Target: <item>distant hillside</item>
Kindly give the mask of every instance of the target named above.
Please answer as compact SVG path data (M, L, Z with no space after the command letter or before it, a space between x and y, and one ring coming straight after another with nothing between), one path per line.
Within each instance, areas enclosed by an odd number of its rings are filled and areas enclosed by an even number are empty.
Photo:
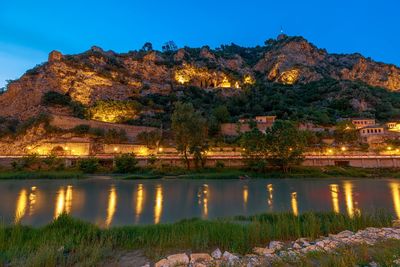
M399 113L400 70L397 66L374 62L358 54L347 55L329 54L324 50L318 48L301 37L290 37L282 35L275 39L267 40L265 46L246 48L235 45L226 45L214 50L207 47L197 48L186 48L161 52L151 50L149 46L142 50L121 54L95 47L81 54L73 55L64 55L56 51L51 52L48 61L26 72L21 78L10 83L5 93L0 95L0 117L14 117L24 120L42 112L109 120L111 114L96 114L97 111L107 113L106 109L115 110L122 109L130 111L120 115L116 120L155 126L167 120L173 102L180 99L193 102L196 107L211 115L213 109L226 105L231 119L246 115L263 114L275 114L283 118L290 118L300 120L311 120L322 123L331 123L337 116L358 115L372 116L383 120L400 117ZM65 103L43 102L44 96L50 92L56 92L68 98Z

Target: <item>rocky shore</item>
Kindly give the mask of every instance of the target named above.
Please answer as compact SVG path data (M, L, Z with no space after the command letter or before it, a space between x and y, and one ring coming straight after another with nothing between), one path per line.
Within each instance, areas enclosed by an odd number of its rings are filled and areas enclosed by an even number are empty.
M400 222L396 221L391 228L368 228L355 232L346 230L337 234L333 234L314 240L310 240L306 238L301 238L291 242L272 241L265 247L255 247L252 254L242 255L237 255L227 251L223 252L218 248L210 254L206 253L194 253L188 254L184 253L171 255L155 263L154 267L169 267L182 266L197 267L220 266L244 266L248 267L257 266L270 266L274 264L285 263L295 264L299 260L308 253L313 252L335 253L339 249L364 244L371 246L379 242L390 240L400 240ZM400 258L393 259L393 266L400 266ZM368 266L379 266L374 262L370 262ZM150 262L142 267L151 267Z

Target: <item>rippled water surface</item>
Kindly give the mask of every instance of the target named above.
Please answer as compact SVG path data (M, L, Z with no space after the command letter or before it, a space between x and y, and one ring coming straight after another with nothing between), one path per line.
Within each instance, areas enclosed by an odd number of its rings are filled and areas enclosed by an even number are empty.
M186 218L198 217L206 219L238 215L248 215L276 211L291 211L296 214L306 211L335 211L351 215L357 212L366 212L384 208L400 219L400 180L380 179L357 179L353 180L333 179L265 179L244 181L236 180L143 180L125 181L109 179L88 179L84 180L18 180L0 181L0 217L5 223L20 222L24 224L37 226L46 224L64 212L83 220L95 223L102 227L141 224L153 224L177 221Z

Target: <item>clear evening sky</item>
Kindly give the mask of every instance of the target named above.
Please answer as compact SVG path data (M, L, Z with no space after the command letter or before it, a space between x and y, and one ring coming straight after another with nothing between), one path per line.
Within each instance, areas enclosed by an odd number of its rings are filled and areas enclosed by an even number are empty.
M58 50L65 54L79 53L89 49L93 45L97 45L106 50L121 52L138 49L147 41L151 41L158 50L165 41L174 40L179 47L187 46L198 47L205 45L213 47L232 42L244 46L262 45L266 39L276 37L282 27L287 35L301 35L319 47L324 48L333 53L351 53L358 52L375 60L400 65L400 23L399 18L400 0L303 0L277 0L205 0L201 1L179 0L156 1L122 0L107 1L79 0L60 1L54 0L0 0L0 87L5 86L5 80L18 78L28 69L47 60L47 54L52 50Z

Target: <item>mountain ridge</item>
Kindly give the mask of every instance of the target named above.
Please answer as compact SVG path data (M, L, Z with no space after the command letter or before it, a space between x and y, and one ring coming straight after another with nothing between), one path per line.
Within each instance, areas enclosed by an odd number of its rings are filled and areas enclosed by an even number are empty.
M64 55L57 51L52 51L49 55L48 61L28 71L20 78L10 83L5 93L0 96L0 116L13 117L24 119L49 110L42 103L43 94L53 91L70 96L72 100L87 106L93 106L99 101L115 100L122 101L154 94L167 95L179 92L191 86L218 93L228 96L249 87L257 85L268 86L272 84L281 84L289 86L301 86L326 79L361 82L374 87L380 87L393 92L400 91L400 69L395 65L376 62L357 53L351 54L331 54L309 42L304 37L280 35L277 39L270 39L265 42L265 46L241 47L234 44L224 45L217 49L211 49L206 46L195 48L168 49L162 52L153 50L149 48L125 53L116 53L112 51L106 51L96 46L85 52L73 55Z

